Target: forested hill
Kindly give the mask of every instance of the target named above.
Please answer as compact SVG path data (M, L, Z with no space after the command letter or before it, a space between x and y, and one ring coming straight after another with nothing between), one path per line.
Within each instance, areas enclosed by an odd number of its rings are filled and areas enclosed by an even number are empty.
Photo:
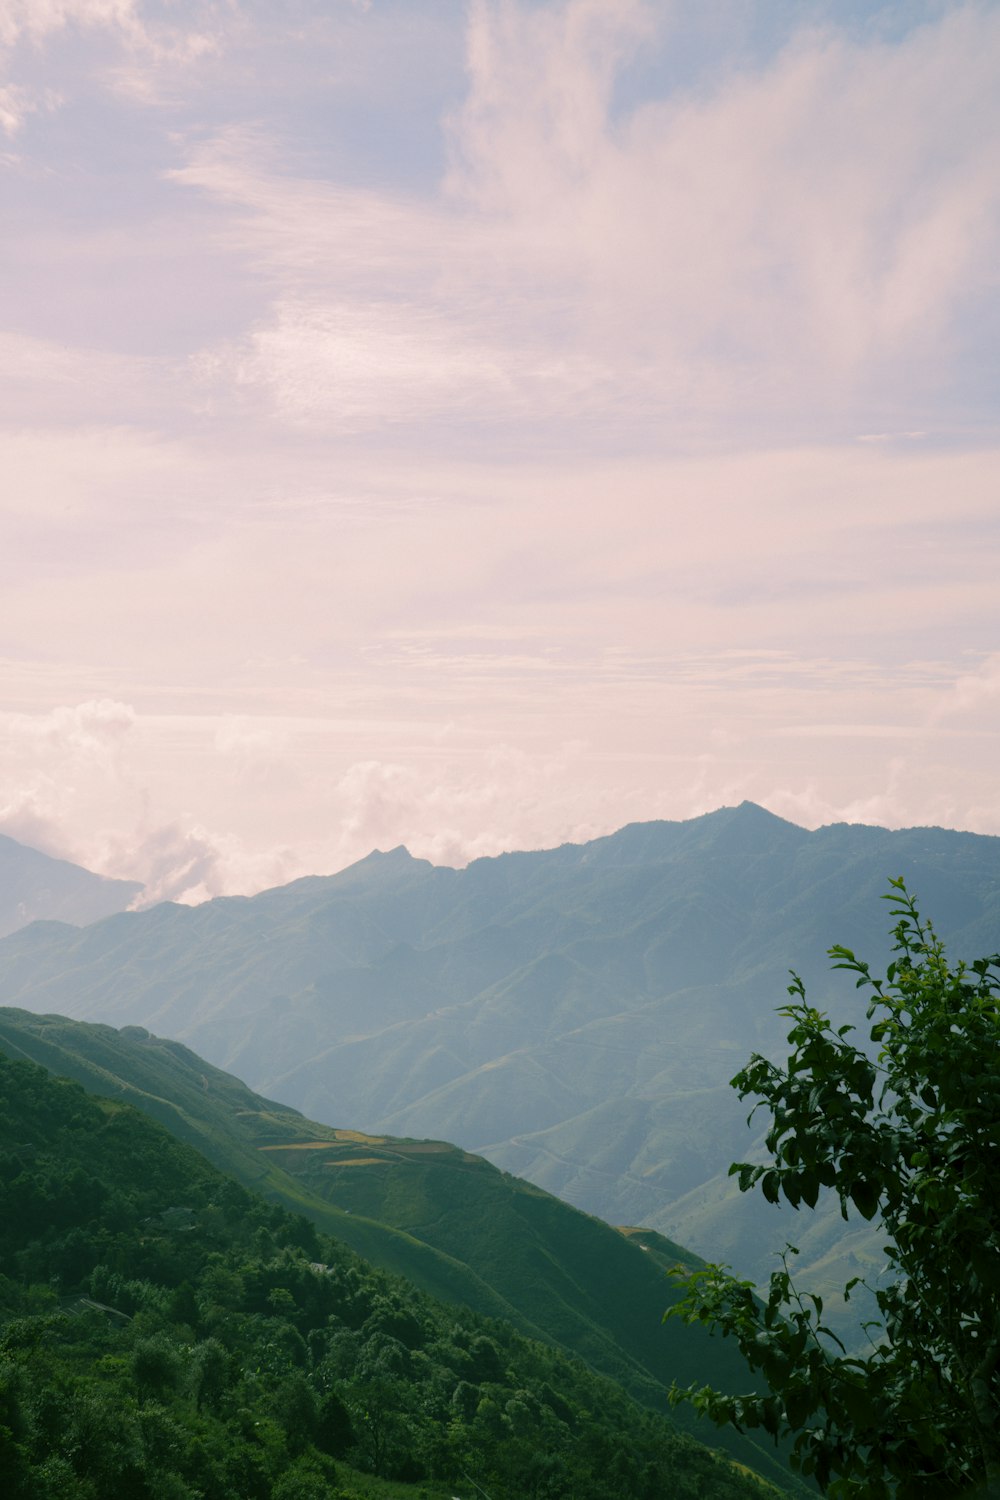
M437 1303L367 1266L308 1221L256 1198L127 1104L87 1095L78 1084L0 1055L0 1472L5 1500L228 1500L328 1500L332 1497L470 1495L485 1490L496 1500L619 1500L706 1496L742 1500L765 1493L755 1481L632 1402L617 1386L503 1324Z
M214 1164L330 1233L385 1270L400 1274L435 1297L511 1323L520 1331L584 1359L653 1411L664 1412L670 1385L708 1382L734 1392L754 1384L733 1343L712 1338L701 1328L661 1322L663 1312L680 1294L664 1268L698 1264L686 1251L654 1234L624 1234L444 1142L408 1141L321 1126L255 1093L183 1047L136 1028L115 1028L0 1008L0 1051L15 1059L30 1059L114 1099L130 1101L207 1155ZM717 1432L682 1407L675 1417L689 1430L774 1479L784 1475L771 1450L731 1431Z

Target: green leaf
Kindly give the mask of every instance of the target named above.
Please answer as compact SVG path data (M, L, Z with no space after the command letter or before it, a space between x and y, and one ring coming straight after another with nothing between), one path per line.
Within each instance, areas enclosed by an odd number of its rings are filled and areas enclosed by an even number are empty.
M800 1385L789 1388L785 1393L785 1414L788 1425L794 1430L802 1427L814 1408L815 1398L813 1393L807 1386Z
M878 1210L880 1195L879 1189L877 1185L863 1179L857 1179L851 1187L849 1196L863 1218L869 1221L873 1218Z
M837 1388L837 1394L852 1423L859 1429L868 1429L875 1421L875 1407L866 1385L852 1381L840 1383Z
M815 1208L818 1199L820 1184L818 1174L810 1170L805 1170L800 1174L799 1183L802 1200L810 1208Z
M772 1170L764 1173L760 1180L762 1193L767 1201L771 1203L777 1203L779 1199L780 1178L777 1172Z

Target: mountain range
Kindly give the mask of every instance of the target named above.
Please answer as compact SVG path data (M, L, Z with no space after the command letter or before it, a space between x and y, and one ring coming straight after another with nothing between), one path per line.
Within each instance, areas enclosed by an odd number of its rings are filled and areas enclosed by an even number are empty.
M887 879L902 874L957 955L972 958L1000 947L1000 839L931 828L892 831L855 824L804 830L748 803L687 821L638 824L585 844L478 860L462 870L436 867L399 849L373 855L335 876L307 878L257 896L115 914L82 929L40 922L0 941L0 995L9 1006L150 1029L184 1042L258 1091L327 1124L369 1134L447 1139L611 1223L641 1225L763 1281L786 1240L799 1244L802 1284L827 1293L860 1269L880 1270L869 1227L844 1223L831 1204L805 1216L740 1195L726 1173L730 1162L760 1151L762 1126L752 1129L727 1081L753 1051L779 1055L789 968L803 975L811 1000L844 1024L863 1021L864 997L831 975L825 950L842 942L878 966L889 957Z

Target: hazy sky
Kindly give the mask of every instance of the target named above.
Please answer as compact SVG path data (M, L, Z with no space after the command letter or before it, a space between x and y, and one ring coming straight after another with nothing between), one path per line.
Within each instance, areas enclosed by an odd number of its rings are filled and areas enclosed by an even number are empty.
M0 0L0 828L17 838L175 896L255 889L401 843L439 862L587 837L638 819L688 816L749 797L798 822L941 823L1000 835L1000 5L767 0Z

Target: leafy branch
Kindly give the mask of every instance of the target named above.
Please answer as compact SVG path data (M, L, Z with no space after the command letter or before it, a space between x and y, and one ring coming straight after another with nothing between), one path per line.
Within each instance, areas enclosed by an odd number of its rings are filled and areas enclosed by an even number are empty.
M824 1188L835 1193L845 1220L854 1212L882 1228L892 1280L874 1292L880 1317L868 1327L870 1350L864 1357L850 1355L822 1321L822 1300L796 1290L788 1269L789 1246L763 1300L722 1266L709 1266L686 1278L684 1297L666 1316L705 1324L735 1338L749 1364L767 1383L769 1393L731 1396L703 1387L672 1391L672 1402L687 1401L720 1423L756 1428L792 1443L795 1465L834 1497L933 1497L975 1489L981 1495L1000 1498L1000 1204L993 1186L1000 1154L1000 1004L996 956L950 967L941 942L900 878L891 881L893 956L882 979L842 944L829 949L834 968L854 974L856 987L872 990L867 1012L874 1056L851 1041L851 1026L833 1027L826 1015L808 1003L803 982L794 972L782 1014L789 1020L790 1054L781 1066L756 1054L731 1082L741 1096L770 1111L767 1164L733 1163L741 1192L758 1186L767 1201L814 1209ZM847 1299L861 1278L844 1287Z

